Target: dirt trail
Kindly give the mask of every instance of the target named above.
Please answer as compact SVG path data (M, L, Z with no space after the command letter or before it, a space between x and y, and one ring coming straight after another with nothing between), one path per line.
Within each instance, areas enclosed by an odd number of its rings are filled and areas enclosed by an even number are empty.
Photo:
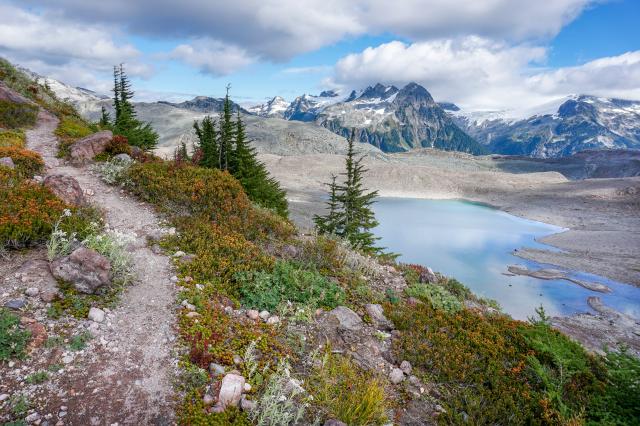
M106 185L87 168L70 167L55 157L57 141L53 133L58 123L58 118L44 111L39 114L37 126L26 133L28 148L39 152L45 160L48 174L64 174L77 179L90 201L104 211L106 224L112 229L136 236L131 248L137 280L122 295L117 307L108 314L103 324L93 324L91 328L95 336L84 356L77 357L72 364L75 368L67 374L61 386L65 393L53 395L49 404L53 413L61 404L69 408L63 424L82 425L99 425L128 424L137 425L158 424L174 424L174 400L171 378L175 365L175 357L173 353L175 306L175 290L170 278L174 275L170 258L153 252L146 246L146 236L162 229L159 219L151 207L135 200Z

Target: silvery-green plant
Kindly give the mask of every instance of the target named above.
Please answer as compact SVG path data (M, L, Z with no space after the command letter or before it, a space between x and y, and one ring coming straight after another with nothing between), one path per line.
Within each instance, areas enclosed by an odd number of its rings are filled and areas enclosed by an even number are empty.
M284 425L293 425L300 421L303 417L307 405L304 401L300 401L300 395L305 392L300 386L296 380L291 377L290 370L290 366L287 360L282 360L278 365L277 370L270 377L267 383L266 388L257 402L257 408L251 412L251 417L255 424L259 426Z
M62 214L56 222L48 242L47 243L47 255L49 260L51 261L59 257L69 255L77 242L75 233L68 234L59 228L62 222L66 217L70 217L72 213L69 209L65 209Z
M134 278L132 260L126 247L136 239L133 235L114 230L108 230L103 233L87 237L82 243L85 247L95 250L110 260L112 273L115 280L119 282L123 285L130 283Z
M126 184L126 174L129 168L133 164L134 160L125 160L117 158L113 158L104 162L96 163L92 169L98 173L103 181L111 185L118 184Z

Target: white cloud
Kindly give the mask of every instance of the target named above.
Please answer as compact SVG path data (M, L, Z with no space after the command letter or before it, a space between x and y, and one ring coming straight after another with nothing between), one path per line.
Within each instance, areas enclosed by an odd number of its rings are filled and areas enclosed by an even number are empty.
M205 73L211 74L215 76L220 76L229 74L254 62L255 58L250 56L245 50L233 45L227 45L216 40L204 39L195 40L189 44L182 44L176 47L168 56L169 58L181 60Z
M521 41L528 39L553 36L585 8L600 0L564 0L542 1L519 0L398 0L391 2L387 0L249 0L231 2L226 0L182 0L178 6L173 0L59 0L52 2L45 0L22 0L22 3L35 4L84 22L100 22L119 26L131 33L170 38L208 38L243 48L250 54L277 61L289 59L297 54L314 50L331 44L350 36L391 33L416 41L434 38L454 38L473 35L489 38Z
M324 73L332 70L332 67L327 65L319 65L321 66L297 67L284 68L281 72L285 74L311 74Z
M511 45L471 36L454 40L439 40L407 44L396 41L368 48L359 53L346 56L337 62L333 77L325 83L329 86L336 85L347 88L364 86L379 82L401 85L414 81L424 85L437 100L454 102L465 108L473 110L518 109L547 102L570 93L580 93L624 97L640 97L640 52L634 52L615 57L600 59L580 66L549 71L543 68L547 53L544 47L525 44Z

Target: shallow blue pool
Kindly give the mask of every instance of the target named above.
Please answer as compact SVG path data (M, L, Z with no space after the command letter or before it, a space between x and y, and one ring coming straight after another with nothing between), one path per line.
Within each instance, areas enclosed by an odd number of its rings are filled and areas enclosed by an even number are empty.
M577 278L604 283L613 289L611 294L596 293L564 280L547 281L523 276L504 276L509 265L520 264L532 269L543 267L551 267L522 259L513 255L513 250L525 247L534 247L554 250L554 248L537 242L536 238L562 231L562 228L520 218L486 206L458 200L435 200L392 198L380 198L373 206L380 225L373 231L381 238L380 245L387 247L388 251L401 254L399 261L430 266L433 270L455 278L467 285L477 295L497 300L504 311L519 319L524 319L534 314L534 309L542 304L550 315L563 315L590 310L586 302L588 296L598 296L608 305L636 317L640 317L640 289L586 273L571 272Z

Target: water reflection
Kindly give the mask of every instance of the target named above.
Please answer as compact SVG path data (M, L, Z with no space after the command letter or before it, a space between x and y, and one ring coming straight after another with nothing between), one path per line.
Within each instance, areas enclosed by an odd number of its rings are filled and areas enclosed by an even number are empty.
M551 248L534 239L563 230L551 225L522 219L497 210L476 204L453 200L433 200L390 198L380 198L374 207L380 226L373 231L382 238L381 244L393 252L401 253L400 261L427 265L464 283L479 295L497 300L504 310L516 318L523 319L534 314L534 309L542 304L551 315L590 311L585 298L595 295L611 306L636 317L640 316L640 289L583 273L574 273L576 277L604 283L614 290L611 294L596 293L562 280L545 281L525 276L504 276L509 264L522 264L532 269L544 266L512 256L512 250L524 247Z

